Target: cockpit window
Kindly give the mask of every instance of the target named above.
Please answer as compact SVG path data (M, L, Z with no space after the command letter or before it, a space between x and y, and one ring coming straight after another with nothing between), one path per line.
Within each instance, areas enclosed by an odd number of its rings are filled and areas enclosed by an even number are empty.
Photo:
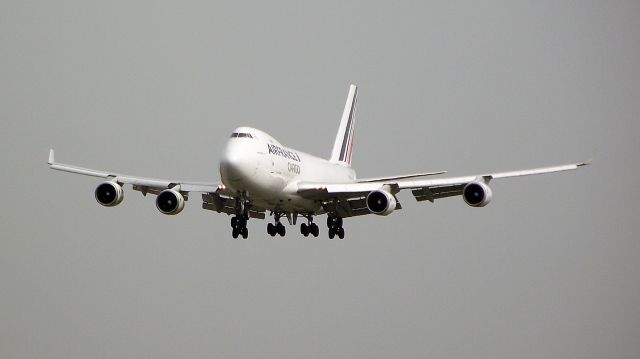
M239 133L234 132L231 136L232 138L234 137L238 137L251 138L252 140L253 136L251 134L247 133Z

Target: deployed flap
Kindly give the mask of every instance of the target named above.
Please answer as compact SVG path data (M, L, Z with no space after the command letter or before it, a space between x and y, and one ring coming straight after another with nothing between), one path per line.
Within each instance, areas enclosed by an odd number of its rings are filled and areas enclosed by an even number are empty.
M322 205L325 212L334 214L344 218L365 215L371 214L371 213L366 204L366 197L360 197L348 198L344 196L337 196L329 200L323 201ZM397 200L395 210L402 209L402 205Z
M215 211L219 213L225 213L229 215L236 215L235 199L230 197L222 196L218 194L214 193L202 193L202 207L203 209ZM254 218L261 219L265 219L265 211L259 208L251 207L248 212L250 218Z

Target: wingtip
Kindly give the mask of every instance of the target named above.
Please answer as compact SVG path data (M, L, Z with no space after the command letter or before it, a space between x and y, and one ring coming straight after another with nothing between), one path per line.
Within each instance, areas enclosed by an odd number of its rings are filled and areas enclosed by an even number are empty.
M55 163L55 157L54 150L52 149L50 149L49 154L48 164L51 165Z
M577 165L579 167L591 165L593 161L593 158L589 159L588 160L581 163Z

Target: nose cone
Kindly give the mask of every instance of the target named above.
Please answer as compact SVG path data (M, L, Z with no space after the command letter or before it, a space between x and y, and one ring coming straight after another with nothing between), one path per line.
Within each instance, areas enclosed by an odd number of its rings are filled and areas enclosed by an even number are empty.
M231 186L237 190L242 190L245 185L250 182L252 176L254 176L257 168L257 163L254 152L250 146L242 146L243 141L231 139L228 143L223 153L220 163L220 173L224 183Z

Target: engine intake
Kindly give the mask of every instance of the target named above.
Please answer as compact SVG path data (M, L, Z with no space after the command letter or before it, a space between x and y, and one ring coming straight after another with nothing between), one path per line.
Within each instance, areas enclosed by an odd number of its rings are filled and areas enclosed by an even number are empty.
M121 203L123 199L124 195L123 189L118 183L109 181L99 184L96 188L95 193L95 197L98 203L106 207L110 207L115 206Z
M384 216L388 215L393 212L396 208L397 202L394 196L388 192L381 190L376 190L371 192L367 196L366 201L367 207L371 213Z
M166 189L159 193L156 199L156 205L159 211L164 214L169 215L174 215L179 213L183 210L185 201L183 195L179 192L172 189Z
M475 207L483 207L490 203L492 196L492 191L490 187L486 184L481 182L471 182L466 185L463 190L463 198L466 203L470 206Z

